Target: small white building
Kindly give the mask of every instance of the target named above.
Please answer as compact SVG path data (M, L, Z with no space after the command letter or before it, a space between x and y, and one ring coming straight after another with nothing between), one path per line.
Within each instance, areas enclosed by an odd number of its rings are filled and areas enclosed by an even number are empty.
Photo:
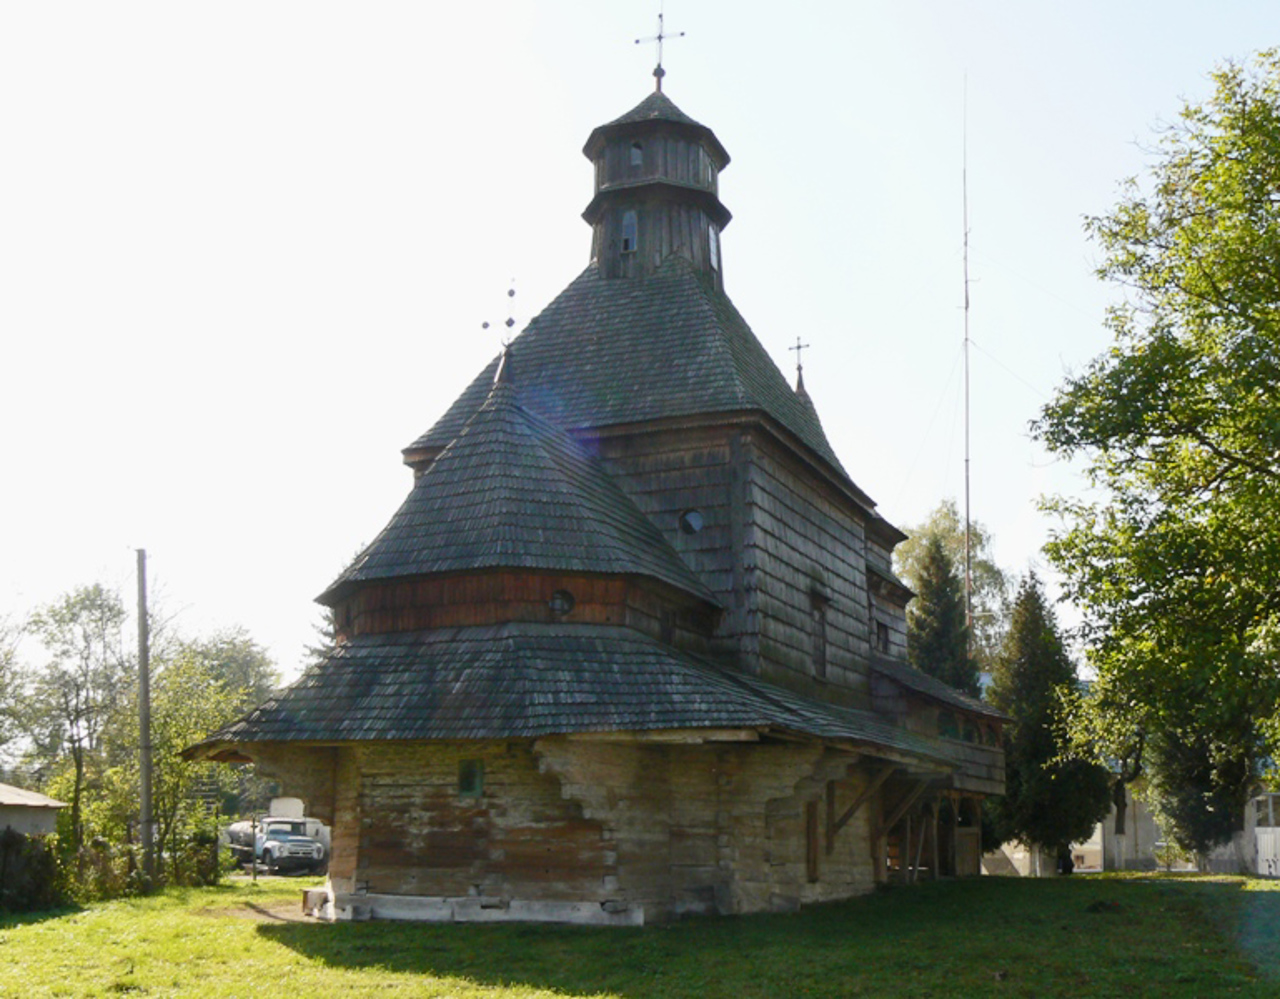
M66 804L39 793L0 783L0 830L10 828L25 835L44 835L55 832L58 809L65 808Z

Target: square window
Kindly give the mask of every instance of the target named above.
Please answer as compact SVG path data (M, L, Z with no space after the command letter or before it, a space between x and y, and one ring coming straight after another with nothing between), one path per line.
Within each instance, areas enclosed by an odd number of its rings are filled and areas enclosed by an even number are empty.
M483 793L484 777L484 768L482 760L462 760L459 764L458 793L460 797L475 798L481 797Z

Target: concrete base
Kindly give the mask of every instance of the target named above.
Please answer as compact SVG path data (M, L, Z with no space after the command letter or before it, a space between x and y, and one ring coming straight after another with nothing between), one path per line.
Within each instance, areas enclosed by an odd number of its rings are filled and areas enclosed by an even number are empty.
M335 894L319 911L323 919L360 921L372 919L410 921L453 922L534 922L608 926L640 926L644 924L644 907L604 903L512 900L477 897L437 897L377 894Z

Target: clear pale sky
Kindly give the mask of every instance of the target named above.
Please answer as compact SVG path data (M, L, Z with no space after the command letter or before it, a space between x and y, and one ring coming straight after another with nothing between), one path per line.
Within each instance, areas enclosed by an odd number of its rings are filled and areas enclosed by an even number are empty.
M75 586L101 580L132 598L133 548L147 547L161 611L189 635L242 624L292 673L320 613L311 600L386 522L412 483L398 452L431 424L498 348L509 280L516 278L516 319L526 322L588 263L591 169L579 150L592 128L629 110L652 90L653 48L632 43L655 32L656 2L425 2L20 3L0 2L0 325L4 378L0 399L0 615L14 619ZM960 0L773 4L670 0L665 90L681 109L713 129L731 154L720 195L735 217L722 238L726 289L781 368L793 373L795 337L806 341L805 379L837 454L890 521L909 526L962 488L962 153L967 85L973 419L973 512L994 534L997 561L1019 573L1032 563L1051 525L1034 505L1043 492L1080 492L1080 478L1030 442L1026 426L1060 380L1109 344L1100 320L1117 291L1099 284L1081 218L1110 209L1122 178L1143 171L1156 123L1208 93L1213 66L1277 42L1278 8L1270 2L964 2Z

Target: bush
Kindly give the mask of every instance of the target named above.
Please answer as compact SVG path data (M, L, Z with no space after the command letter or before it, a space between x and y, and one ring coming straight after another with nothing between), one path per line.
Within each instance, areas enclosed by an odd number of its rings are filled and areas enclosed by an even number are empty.
M55 908L66 905L70 901L65 868L59 860L56 836L28 836L7 827L0 835L0 911L15 912L28 912Z

